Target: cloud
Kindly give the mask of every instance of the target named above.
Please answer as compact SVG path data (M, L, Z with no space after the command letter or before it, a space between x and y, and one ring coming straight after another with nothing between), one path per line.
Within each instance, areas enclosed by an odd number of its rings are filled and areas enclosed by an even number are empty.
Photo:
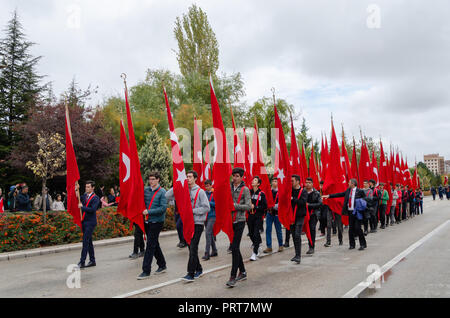
M270 88L275 87L278 97L285 99L304 115L314 137L319 139L321 131L330 131L329 119L332 111L336 123L343 123L348 134L358 136L360 125L366 134L377 138L381 135L384 142L398 145L412 161L415 155L419 161L426 152L439 152L449 158L450 150L442 147L447 124L450 95L447 85L450 78L450 22L447 16L450 11L450 1L436 0L431 3L415 0L393 2L388 0L334 1L313 1L202 0L195 3L206 11L219 42L220 56L220 70L229 73L242 72L246 91L245 99L249 105L262 96L271 96ZM144 79L146 68L165 68L178 73L173 32L175 18L186 12L192 1L90 1L84 0L62 1L3 0L0 22L4 26L11 16L11 11L17 8L29 39L39 44L32 49L34 54L43 56L39 70L54 82L56 93L63 92L74 75L83 88L90 83L99 86L98 102L104 97L122 93L121 72L127 72L130 86ZM374 2L380 10L380 29L368 28L367 21L370 14L367 9ZM79 7L79 27L73 27L73 17Z

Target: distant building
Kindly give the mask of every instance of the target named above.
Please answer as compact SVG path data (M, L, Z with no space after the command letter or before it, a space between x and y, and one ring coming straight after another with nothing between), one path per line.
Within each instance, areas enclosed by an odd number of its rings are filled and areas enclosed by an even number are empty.
M427 155L424 155L424 162L428 169L436 175L442 175L444 174L446 169L444 157L443 156L439 156L439 154L431 154Z
M450 160L445 160L445 172L446 174L450 174Z

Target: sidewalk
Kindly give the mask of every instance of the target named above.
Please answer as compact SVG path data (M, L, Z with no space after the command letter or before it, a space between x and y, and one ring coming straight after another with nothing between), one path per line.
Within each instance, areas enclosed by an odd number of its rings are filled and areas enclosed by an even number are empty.
M13 252L0 253L0 261L5 261L17 259L22 258L26 258L54 253L58 253L82 249L82 242L78 243L75 243L34 249L24 250ZM93 242L94 246L105 246L114 245L133 242L135 236L130 236L124 237L102 240L96 241ZM177 234L176 230L161 232L160 237L172 236Z

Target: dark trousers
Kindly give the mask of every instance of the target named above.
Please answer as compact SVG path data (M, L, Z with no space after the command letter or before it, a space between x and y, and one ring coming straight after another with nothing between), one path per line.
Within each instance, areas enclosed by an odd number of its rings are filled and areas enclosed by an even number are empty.
M237 271L239 268L240 273L244 273L246 271L244 265L242 256L240 250L240 244L245 226L245 222L243 220L242 222L238 222L233 224L233 229L234 233L233 238L231 245L232 257L232 262L231 277L236 277L237 275Z
M194 276L195 272L202 271L202 267L199 260L198 255L198 247L199 243L203 230L204 226L195 224L194 233L194 235L189 246L189 258L187 270L189 275Z
M296 219L295 223L291 226L291 228L293 239L295 250L295 256L301 257L301 237L304 219L305 218L304 216L300 217L297 216Z
M314 249L315 246L316 230L318 220L317 215L313 212L310 217L309 223L311 238L312 244L308 241L309 247L313 249Z
M322 211L321 216L319 220L319 228L322 235L325 235L325 231L327 227L328 221L327 214Z
M352 214L354 212L350 211L349 212L349 243L350 247L355 247L355 236L358 236L360 246L366 247L367 244L362 230L361 227L362 219L361 221L357 219L357 217Z
M377 230L378 224L378 210L379 206L378 202L377 202L371 211L371 221L372 225L371 229L373 230Z
M166 267L166 262L159 243L159 236L164 224L163 221L159 223L148 223L146 227L147 242L147 246L145 252L143 263L143 267L142 268L144 273L150 273L151 269L151 264L154 256L156 258L157 264L160 268L162 267Z
M386 212L387 204L381 204L380 207L379 212L380 216L380 220L381 226L385 227L384 226L386 217Z
M421 214L423 214L423 201L420 201L419 205L420 207Z
M88 254L89 254L89 258L91 262L95 262L94 248L93 245L92 236L96 226L96 224L94 225L87 223L82 223L83 240L82 245L82 249L80 261L82 263L84 263Z
M414 216L415 210L415 203L413 202L409 202L409 215L410 217Z
M249 234L251 240L253 244L253 251L256 255L258 252L259 246L262 242L260 232L262 220L262 215L256 214L250 214L249 213L247 222Z
M433 199L434 201L436 197L436 193L432 193Z
M327 243L331 244L331 235L333 219L334 217L334 222L337 229L338 236L339 242L342 242L343 238L343 231L342 216L333 212L329 209L328 208L327 215L327 228L326 239Z
M369 223L371 219L371 216L370 211L371 210L367 209L363 212L363 221L364 231L367 232L369 227Z
M180 242L186 243L186 242L183 235L183 225L180 214L178 213L176 213L175 216L176 227L180 243L182 243Z
M404 201L402 203L402 218L404 221L407 217L407 203L408 202Z
M137 254L139 252L144 252L145 250L145 245L143 236L143 232L139 226L135 223L134 224L134 229L135 227L134 236L134 242L133 253ZM147 224L144 223L144 226L147 227Z
M290 230L286 229L285 232L285 244L289 244L291 234L291 230ZM292 224L291 227L291 229L293 228L294 224Z

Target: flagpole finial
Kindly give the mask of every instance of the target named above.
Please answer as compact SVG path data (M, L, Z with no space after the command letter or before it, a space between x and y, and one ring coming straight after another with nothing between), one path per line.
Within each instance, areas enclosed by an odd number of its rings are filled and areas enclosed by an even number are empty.
M273 100L275 106L276 104L275 91L276 91L274 87L272 87L271 90L273 96Z

